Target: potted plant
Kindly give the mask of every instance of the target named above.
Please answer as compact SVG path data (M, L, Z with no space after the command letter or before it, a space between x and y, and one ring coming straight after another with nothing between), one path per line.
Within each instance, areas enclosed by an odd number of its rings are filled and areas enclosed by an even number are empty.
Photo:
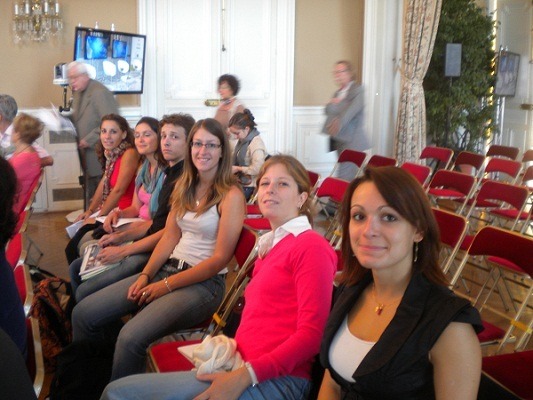
M484 139L488 139L497 127L494 119L495 113L495 106L492 95L495 79L495 54L493 47L495 21L476 5L474 0L443 0L440 20L432 57L428 71L423 83L426 103L428 143L452 148L457 152L461 150L480 151ZM445 51L447 43L460 43L462 47L460 77L444 77Z

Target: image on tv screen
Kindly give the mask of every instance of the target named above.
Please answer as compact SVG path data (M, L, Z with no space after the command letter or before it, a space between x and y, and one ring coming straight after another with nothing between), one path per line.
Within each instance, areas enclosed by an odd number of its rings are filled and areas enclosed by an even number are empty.
M86 59L106 59L107 57L109 43L109 39L107 38L95 36L86 36Z
M76 27L74 41L74 60L82 63L86 66L89 77L103 84L111 91L116 94L139 94L143 93L146 40L146 36L132 33L112 31L82 27Z
M112 53L112 57L115 58L126 58L127 54L127 43L126 41L118 40L114 39L116 40L113 40Z

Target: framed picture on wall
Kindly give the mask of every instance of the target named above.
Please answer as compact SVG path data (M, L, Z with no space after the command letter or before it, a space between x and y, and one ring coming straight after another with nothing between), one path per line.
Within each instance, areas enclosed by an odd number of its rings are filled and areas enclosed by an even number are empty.
M501 51L499 58L496 80L495 94L502 96L515 96L517 84L520 59L520 55L515 53Z

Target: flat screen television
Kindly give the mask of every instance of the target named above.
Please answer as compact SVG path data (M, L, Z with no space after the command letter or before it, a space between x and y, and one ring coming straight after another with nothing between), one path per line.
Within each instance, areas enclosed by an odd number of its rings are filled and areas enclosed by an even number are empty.
M143 94L145 48L146 44L146 36L137 34L81 27L76 27L74 45L74 60L86 64L90 77L104 84L108 89L116 94Z

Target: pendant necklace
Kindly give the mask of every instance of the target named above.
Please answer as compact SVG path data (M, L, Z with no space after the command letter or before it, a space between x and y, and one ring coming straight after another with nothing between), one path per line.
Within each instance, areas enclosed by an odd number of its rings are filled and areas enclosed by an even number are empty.
M200 198L196 199L196 203L195 201L196 207L199 207L200 203L207 194L209 191L210 190L206 190L206 191Z
M372 287L372 295L373 299L376 304L376 306L374 309L375 313L379 316L381 315L385 307L391 306L392 305L399 301L404 296L402 296L387 304L381 303L376 299L375 292L375 284L373 284Z

